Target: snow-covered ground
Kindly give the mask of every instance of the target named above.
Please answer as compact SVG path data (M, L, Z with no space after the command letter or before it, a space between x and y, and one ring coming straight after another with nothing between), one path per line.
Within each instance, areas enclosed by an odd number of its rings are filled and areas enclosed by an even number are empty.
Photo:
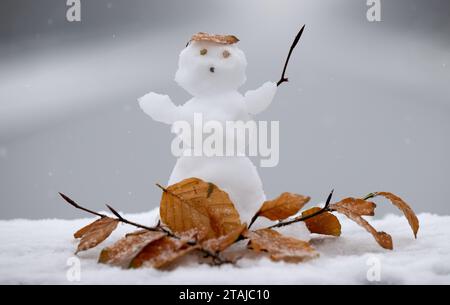
M242 259L236 266L226 265L218 267L211 267L190 262L171 271L159 271L150 269L128 270L97 264L97 258L101 247L78 255L81 262L81 281L77 284L253 284L370 284L367 278L368 271L379 263L381 268L380 279L382 284L450 284L450 216L439 216L421 213L420 217L421 227L418 240L414 240L410 229L405 219L395 215L390 215L381 220L371 220L376 228L393 234L395 251L387 251L380 248L369 234L348 220L342 219L343 233L341 238L328 238L314 239L313 243L321 254L321 258L302 264L275 263L265 258L256 259L248 258ZM74 257L76 242L72 237L74 231L90 222L92 219L66 220L55 220L34 221L24 220L0 221L0 284L74 284L67 279L69 259ZM102 246L109 245L125 233L134 229L122 224ZM152 223L156 213L147 213L136 215L128 215L128 218L144 223Z

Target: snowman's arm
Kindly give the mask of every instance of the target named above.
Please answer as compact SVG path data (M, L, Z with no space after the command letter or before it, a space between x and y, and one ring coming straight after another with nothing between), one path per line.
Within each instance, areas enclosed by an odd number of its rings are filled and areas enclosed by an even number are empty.
M273 82L265 82L262 86L255 90L251 90L245 93L245 100L249 114L257 114L263 111L268 108L272 101L277 91L277 84Z
M172 124L176 121L180 119L180 108L173 104L169 96L155 93L151 92L142 97L138 99L140 107L143 111L153 119L160 122L168 124Z

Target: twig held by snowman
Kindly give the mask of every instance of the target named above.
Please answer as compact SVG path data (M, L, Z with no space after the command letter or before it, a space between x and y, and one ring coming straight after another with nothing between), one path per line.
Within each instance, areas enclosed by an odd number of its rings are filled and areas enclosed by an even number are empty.
M287 57L285 63L282 74L280 79L277 83L277 86L280 86L282 83L287 82L288 82L288 78L286 77L285 76L287 68L291 55L293 51L297 45L302 35L306 25L304 25L300 30L296 36L291 46Z

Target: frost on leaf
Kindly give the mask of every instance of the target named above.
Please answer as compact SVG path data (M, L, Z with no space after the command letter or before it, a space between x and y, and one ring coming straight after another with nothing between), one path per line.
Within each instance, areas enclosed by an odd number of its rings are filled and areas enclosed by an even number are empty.
M248 247L254 251L259 252L265 252L269 253L271 260L278 261L282 260L290 262L300 262L314 258L319 256L318 252L307 242L290 237L285 236L271 229L263 229L255 231L249 231L244 234L250 240Z
M301 208L305 206L310 200L310 197L305 196L291 193L285 192L276 199L264 202L260 209L252 219L252 224L256 219L258 217L264 217L269 219L273 221L278 220L282 220L294 215L299 212Z
M99 258L99 262L101 263L124 267L128 267L132 259L146 246L150 243L159 239L163 238L166 234L162 232L151 231L145 230L141 230L134 233L128 234L123 238L118 241L113 245L102 250Z
M78 246L76 253L82 252L95 247L99 244L106 240L117 227L119 221L115 219L107 217L102 217L104 218L99 219L87 226L81 229L74 234L74 238L82 238Z
M221 190L214 184L205 182L197 178L189 178L171 186L164 190L161 201L160 210L161 219L174 233L182 233L192 229L196 229L208 239L220 237L229 233L241 226L241 223L239 215L227 193Z
M372 202L363 199L353 198L345 198L339 202L332 205L332 207L341 207L351 211L356 214L360 215L361 216L374 216L375 212L376 204Z
M184 236L177 238L166 236L149 243L133 258L130 264L130 268L150 267L155 268L163 268L167 267L178 259L194 250L199 249L199 244L192 244L192 235L189 236Z
M392 237L388 234L384 232L379 232L375 229L364 219L358 214L352 211L340 206L332 206L333 210L346 216L350 219L354 221L359 225L366 229L370 233L371 233L379 245L385 249L393 250L393 244Z
M394 205L403 212L409 223L415 237L416 239L420 227L418 218L410 206L403 200L399 197L391 193L387 192L378 192L373 194L373 197L381 196L386 198L391 201L392 204Z
M309 231L313 233L325 235L336 236L336 237L341 235L341 225L337 217L332 214L328 212L323 213L308 219L304 221ZM316 213L322 209L316 207L302 212L302 218Z
M223 251L229 247L236 242L244 231L246 230L247 226L246 224L242 224L240 227L236 227L236 228L225 235L222 236L217 238L210 239L206 241L202 244L202 248L212 253L218 253Z

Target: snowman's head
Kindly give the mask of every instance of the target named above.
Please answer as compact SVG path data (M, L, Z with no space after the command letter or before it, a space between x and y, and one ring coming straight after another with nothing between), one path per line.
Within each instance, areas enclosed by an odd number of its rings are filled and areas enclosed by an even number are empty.
M174 80L182 87L194 96L204 96L223 93L236 90L246 82L246 76L245 72L247 64L245 54L234 44L239 40L233 36L212 35L201 33L195 35L184 50L180 53L179 60L179 66Z

